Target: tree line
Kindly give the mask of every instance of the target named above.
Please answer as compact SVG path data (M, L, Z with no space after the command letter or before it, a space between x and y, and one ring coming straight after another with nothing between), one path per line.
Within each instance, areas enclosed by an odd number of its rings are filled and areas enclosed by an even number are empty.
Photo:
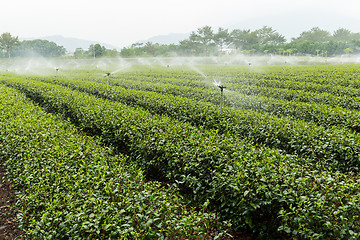
M249 55L282 55L287 56L294 55L331 56L345 54L360 54L360 33L354 33L349 30L344 28L340 28L331 33L318 27L314 27L307 31L302 32L298 37L293 38L288 43L285 37L269 26L265 26L252 32L249 28L244 30L238 29L231 30L219 27L215 32L210 26L203 26L192 32L189 37L181 41L177 44L161 44L149 42L145 43L135 43L128 47L124 47L119 51L115 49L110 50L99 44L91 44L87 50L78 47L74 53L74 58L123 57L142 57L165 56L217 56L227 54L235 54L239 53ZM30 56L57 57L65 55L66 51L63 46L59 46L55 43L44 40L19 41L18 37L14 37L9 33L3 33L0 37L0 57L23 56L23 57Z
M315 27L307 31L302 32L297 38L292 38L290 42L287 42L285 37L271 27L265 26L259 29L252 31L249 29L245 30L235 29L231 31L220 27L216 32L209 26L204 26L191 33L188 39L180 41L179 44L162 45L150 42L144 43L137 43L127 48L123 48L119 54L124 57L139 56L163 56L175 54L178 56L200 56L219 55L237 53L252 55L258 54L265 55L271 54L282 55L298 55L331 56L345 54L360 53L360 33L354 33L349 30L344 28L340 28L332 33L328 31Z
M52 57L57 57L65 55L66 50L63 46L59 46L55 43L50 41L37 39L38 40L29 40L19 41L18 37L13 36L7 32L0 35L0 49L3 51L0 51L0 57L31 57L35 56Z

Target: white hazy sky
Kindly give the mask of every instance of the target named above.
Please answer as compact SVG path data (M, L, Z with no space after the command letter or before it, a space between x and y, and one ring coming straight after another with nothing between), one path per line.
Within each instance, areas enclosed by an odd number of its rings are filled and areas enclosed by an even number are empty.
M89 0L8 0L1 3L0 24L0 33L8 32L21 38L32 37L41 37L53 35L60 35L97 41L112 44L119 47L123 47L140 40L144 40L157 35L165 35L169 33L187 33L205 25L209 25L216 29L220 27L245 29L267 25L272 27L287 37L296 37L287 35L295 35L316 26L329 31L344 27L355 32L360 32L360 0L232 0L130 0L126 1L104 0L99 1Z

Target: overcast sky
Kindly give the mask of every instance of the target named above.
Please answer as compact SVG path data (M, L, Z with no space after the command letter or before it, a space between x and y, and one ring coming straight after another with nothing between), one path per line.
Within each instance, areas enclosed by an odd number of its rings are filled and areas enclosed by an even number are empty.
M99 1L87 0L62 0L58 1L46 0L7 0L1 4L0 23L0 33L8 32L21 38L60 35L108 43L120 47L127 46L139 40L144 40L157 35L165 35L169 33L187 33L205 25L210 25L215 29L219 27L244 29L261 27L265 25L270 26L288 38L316 26L329 31L344 27L354 32L360 32L360 0L253 0L130 0L126 1L104 0Z

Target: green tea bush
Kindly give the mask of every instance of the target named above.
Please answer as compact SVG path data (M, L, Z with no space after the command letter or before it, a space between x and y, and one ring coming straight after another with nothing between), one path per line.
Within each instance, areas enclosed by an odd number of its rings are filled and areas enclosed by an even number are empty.
M210 103L201 102L178 96L174 96L145 91L140 91L111 86L108 88L103 84L86 81L82 81L62 79L57 80L53 79L43 80L57 83L104 98L125 103L134 106L139 106L155 114L164 114L178 120L188 122L194 125L217 130L221 133L228 133L233 134L241 138L245 137L257 143L265 144L270 147L281 149L291 154L297 154L301 156L314 158L320 161L327 161L330 165L345 171L353 170L358 171L359 167L360 139L360 135L349 131L340 127L334 127L326 128L310 122L302 121L295 121L290 118L281 118L265 113L260 113L248 110L224 107L223 113L220 113L219 107ZM343 122L348 122L355 127L360 118L354 121L350 118ZM323 116L323 118L327 118L324 112L318 114ZM342 122L343 117L337 120ZM294 111L300 108L293 108Z
M25 99L24 95L0 85L0 157L16 190L17 206L20 210L18 217L21 228L25 230L26 236L31 239L188 239L197 239L218 238L226 233L220 228L226 225L219 222L215 215L204 210L197 211L184 205L182 198L170 187L164 188L157 182L148 182L144 180L143 172L127 161L126 157L114 154L111 150L100 146L99 140L81 134L71 124L43 111Z
M335 236L340 239L359 238L360 226L356 221L359 214L358 203L359 198L358 177L350 173L346 174L330 169L329 162L318 162L311 159L285 155L276 150L256 145L232 135L220 134L214 130L199 129L187 123L182 123L168 117L153 115L146 111L115 102L98 99L90 95L54 85L24 80L19 78L15 81L2 79L8 84L16 87L48 109L63 114L64 118L69 118L87 132L101 136L102 140L128 153L131 161L135 162L149 173L166 176L196 204L208 203L209 208L217 210L223 219L231 219L234 229L249 228L257 232L264 238L282 235L295 236L301 238L325 239L329 236ZM316 188L318 179L324 179L325 183L335 180L332 188L322 182ZM340 188L346 191L335 194L327 190ZM354 219L354 221L338 221L338 216L344 219ZM301 204L298 199L308 199L306 204ZM328 227L329 223L338 226L332 230ZM342 198L338 205L332 204ZM344 182L338 182L339 178ZM337 213L333 214L336 208Z
M259 111L281 116L286 116L306 121L312 121L320 125L327 127L336 125L343 126L355 131L360 131L359 112L350 110L353 108L357 109L360 103L355 99L358 99L358 89L351 87L338 86L334 84L326 85L309 81L302 82L296 80L295 76L288 76L282 73L279 80L279 74L274 75L269 73L263 74L239 75L226 73L228 76L223 77L221 73L221 67L216 75L211 75L206 79L189 81L187 75L179 76L174 80L165 76L160 76L150 73L150 77L148 76L149 72L139 73L139 76L135 77L130 73L115 77L112 83L127 89L134 89L171 94L177 96L181 96L201 101L210 102L216 104L220 103L218 90L212 82L211 78L223 80L227 88L225 91L225 101L226 105ZM290 90L294 94L287 98L281 98L285 93L288 97ZM335 75L330 77L335 80L340 76ZM307 96L317 94L311 97L307 100L303 101ZM326 94L325 97L318 94ZM261 89L260 93L257 89ZM319 98L323 98L322 102Z

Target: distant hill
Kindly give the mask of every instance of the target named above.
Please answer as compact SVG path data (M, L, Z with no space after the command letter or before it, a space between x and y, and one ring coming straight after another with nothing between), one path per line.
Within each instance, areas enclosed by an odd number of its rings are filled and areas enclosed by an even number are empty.
M60 35L53 35L55 36L50 36L35 38L25 38L20 40L30 40L39 39L51 41L56 43L57 45L62 46L69 52L74 52L77 48L81 48L85 50L88 49L91 44L96 44L98 43L108 49L121 49L118 47L110 44L98 42L97 41L87 40L75 38L64 37Z
M163 44L169 45L170 44L179 44L179 42L188 38L189 38L190 34L191 33L169 33L171 34L164 35L160 35L149 38L150 39L138 41L138 43L144 43L149 42Z

